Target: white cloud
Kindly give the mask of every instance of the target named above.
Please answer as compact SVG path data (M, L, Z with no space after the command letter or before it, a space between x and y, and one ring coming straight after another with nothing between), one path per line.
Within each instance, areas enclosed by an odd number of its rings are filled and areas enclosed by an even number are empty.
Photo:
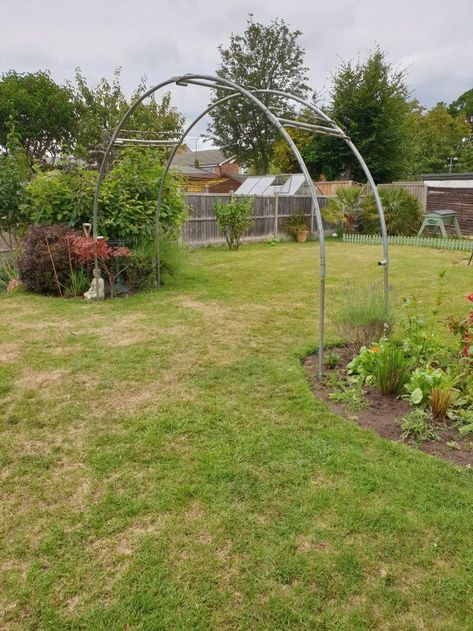
M0 43L0 70L30 71L49 68L54 78L61 82L72 78L75 67L80 66L89 80L94 83L102 76L111 76L114 68L120 65L126 91L131 92L142 75L147 75L151 84L184 72L212 73L218 65L218 45L227 43L230 32L243 32L250 11L258 21L266 22L277 16L286 19L292 28L301 30L312 86L320 93L327 95L331 74L340 59L356 58L378 44L387 51L394 66L407 68L409 85L421 102L427 106L441 100L449 102L473 85L472 67L473 43L471 36L471 0L457 0L453 5L433 0L331 0L302 0L290 3L285 0L266 2L223 0L216 4L207 0L133 0L80 0L15 0L0 0L2 31ZM188 118L196 116L208 101L208 92L196 88L174 89L175 103Z

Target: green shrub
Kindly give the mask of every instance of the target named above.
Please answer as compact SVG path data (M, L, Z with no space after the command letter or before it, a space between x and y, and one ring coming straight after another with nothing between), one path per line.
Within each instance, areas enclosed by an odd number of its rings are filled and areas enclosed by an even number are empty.
M163 168L162 157L147 149L128 148L123 150L103 180L99 202L98 221L99 233L109 239L136 242L146 239L153 239L155 234L155 216L160 180ZM97 172L80 168L62 169L39 173L27 184L24 210L31 223L42 224L63 223L73 228L82 228L82 223L92 223L94 195L97 178ZM177 233L185 214L184 199L179 187L181 180L170 172L166 180L160 218L162 230L167 233Z
M404 439L412 439L417 442L420 442L426 440L435 440L437 437L430 423L430 416L425 410L417 409L408 413L402 420L401 425L402 435Z
M156 263L156 245L155 241L144 241L135 247L131 256L128 262L125 274L126 280L126 284L132 289L136 291L151 289L155 287L156 277L155 271ZM160 241L161 283L168 284L177 273L182 263L182 251L177 242L177 240L170 235L162 235Z
M27 222L23 209L25 194L25 185L29 176L29 169L26 154L21 146L12 125L11 130L8 135L6 152L0 155L0 231L10 232L15 233L24 228Z
M338 310L336 318L336 324L342 339L356 350L373 342L392 330L393 324L393 316L391 311L386 312L384 296L384 291L381 285L374 284L367 287L356 286L348 289L344 292L342 305Z
M363 217L368 218L367 213L367 208L365 204L366 196L366 188L358 187L345 186L337 188L335 196L330 199L326 208L322 210L323 217L327 222L339 225L345 232L350 233L356 232Z
M225 237L227 245L230 250L237 250L240 244L241 239L251 228L253 224L253 198L233 196L230 202L223 202L217 201L214 205L214 210L218 226Z
M99 231L111 239L121 239L135 244L147 240L155 240L155 219L160 180L164 168L163 156L148 148L129 148L122 151L114 166L105 178L101 190L99 213ZM166 179L160 213L160 223L163 232L177 235L186 211L184 197L181 191L181 178L170 171Z
M418 231L422 223L423 215L421 204L417 199L404 188L392 187L384 188L379 192L384 212L387 231L388 235L403 236L415 235ZM380 225L374 198L370 193L364 202L361 221L362 225L362 232L370 234L380 234Z
M92 222L94 193L97 177L97 172L80 169L66 170L56 169L50 171L40 172L29 182L26 188L26 194L25 209L29 217L30 223L46 225L61 223L73 228L81 228L83 223Z

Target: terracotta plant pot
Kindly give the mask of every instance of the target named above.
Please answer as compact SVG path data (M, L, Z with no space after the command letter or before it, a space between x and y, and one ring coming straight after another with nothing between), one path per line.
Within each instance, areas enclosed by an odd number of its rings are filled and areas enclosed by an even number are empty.
M301 243L306 241L307 240L308 232L307 230L298 230L296 233L296 240Z

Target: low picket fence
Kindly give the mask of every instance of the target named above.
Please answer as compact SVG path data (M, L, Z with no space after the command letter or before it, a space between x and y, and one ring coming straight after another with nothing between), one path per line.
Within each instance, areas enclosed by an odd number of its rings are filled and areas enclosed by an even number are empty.
M388 244L393 245L407 245L419 247L424 247L458 251L473 252L473 239L463 239L447 238L447 239L431 237L403 236L388 236ZM343 234L343 243L355 243L373 245L377 245L382 243L381 236L377 235L351 234Z

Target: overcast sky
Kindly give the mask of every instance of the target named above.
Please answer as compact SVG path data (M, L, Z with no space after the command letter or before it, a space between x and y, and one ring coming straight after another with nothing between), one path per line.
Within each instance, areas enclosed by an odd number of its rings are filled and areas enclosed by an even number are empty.
M0 70L34 71L48 68L59 83L73 78L74 70L78 65L92 84L103 76L111 77L114 68L122 66L123 84L127 93L131 92L142 75L146 75L151 83L157 83L173 75L187 72L212 73L219 64L218 44L227 44L231 32L240 33L244 31L248 14L253 12L255 20L267 23L274 17L283 17L292 28L302 31L300 42L306 51L306 64L310 69L310 81L317 93L326 99L330 85L330 74L341 59L356 59L378 44L387 51L389 60L398 68L407 68L409 86L422 103L429 106L441 100L450 102L473 85L473 0L455 0L451 2L436 0L276 0L252 2L245 0L220 0L216 2L197 0L0 0ZM174 104L189 118L197 115L209 101L206 88L176 88Z

